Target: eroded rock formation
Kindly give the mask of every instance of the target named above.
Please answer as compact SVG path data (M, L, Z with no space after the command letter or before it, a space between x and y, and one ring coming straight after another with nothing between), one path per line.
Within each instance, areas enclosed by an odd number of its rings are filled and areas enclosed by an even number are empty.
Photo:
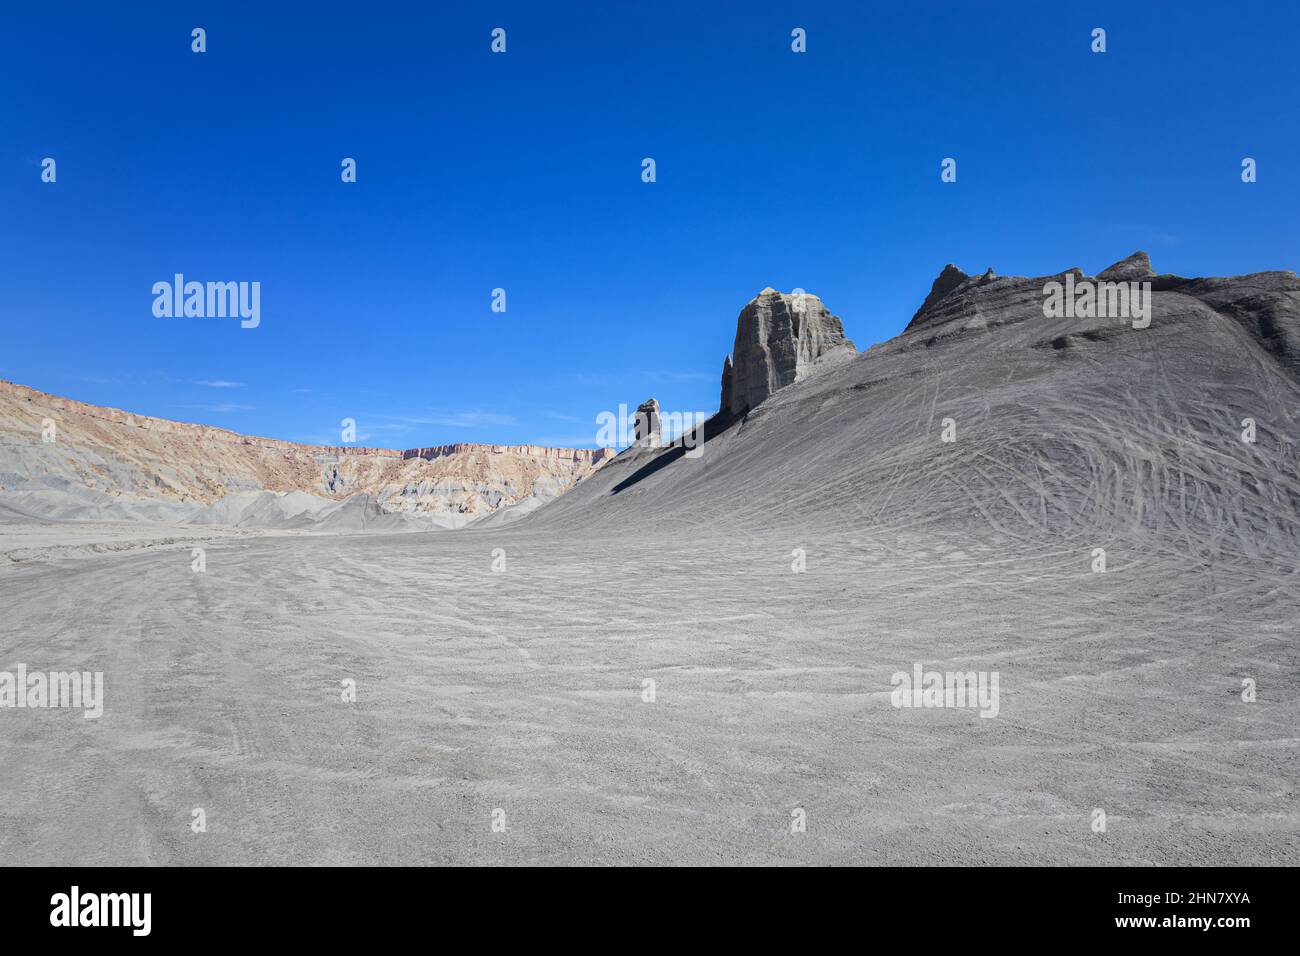
M656 398L650 398L637 407L635 418L635 444L658 445L661 438L660 406Z
M817 296L801 292L784 295L768 286L744 307L739 316L731 361L724 364L722 380L722 412L742 414L758 405L774 392L805 377L820 357L836 349L856 351L852 342L846 338L841 320L828 311Z

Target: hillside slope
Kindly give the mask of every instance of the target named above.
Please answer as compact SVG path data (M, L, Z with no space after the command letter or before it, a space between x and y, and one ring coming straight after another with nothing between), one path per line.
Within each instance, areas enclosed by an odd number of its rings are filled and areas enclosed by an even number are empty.
M1291 271L1223 279L1146 276L1141 255L1111 268L1153 280L1151 323L1146 329L1116 318L1045 318L1043 288L1057 277L970 277L950 266L902 335L781 389L739 419L721 415L706 425L702 455L692 460L678 448L625 452L573 493L524 518L522 527L611 531L659 525L704 533L714 525L742 533L860 531L871 528L956 531L988 545L1069 540L1100 547L1119 537L1211 562L1229 557L1293 569L1300 546L1300 360L1300 283ZM1247 418L1254 421L1254 442L1243 441ZM942 441L946 422L955 441Z

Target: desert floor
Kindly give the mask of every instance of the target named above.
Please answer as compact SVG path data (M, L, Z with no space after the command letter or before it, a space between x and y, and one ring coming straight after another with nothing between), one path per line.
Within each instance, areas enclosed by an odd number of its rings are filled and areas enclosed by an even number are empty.
M1106 574L1092 573L1087 547L975 551L958 541L897 530L800 540L698 533L685 522L658 535L599 540L518 530L363 536L245 537L205 541L206 572L194 573L186 543L77 557L55 552L0 569L0 669L104 671L106 708L98 721L73 710L0 710L0 864L792 863L997 864L1292 864L1300 857L1293 603L1293 572L1197 565L1178 553L1112 554ZM890 675L921 661L927 668L998 671L1000 711L893 708ZM1258 701L1241 700L1244 677L1258 682ZM806 548L806 572L793 573L791 551ZM191 831L194 809L203 808L207 832ZM796 809L806 813L806 832L790 832ZM343 680L355 680L356 702L343 702ZM1105 833L1091 826L1096 809L1106 813Z

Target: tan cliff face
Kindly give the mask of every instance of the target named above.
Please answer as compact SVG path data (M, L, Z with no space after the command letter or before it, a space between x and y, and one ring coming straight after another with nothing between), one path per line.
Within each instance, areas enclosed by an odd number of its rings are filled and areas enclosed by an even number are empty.
M166 420L78 402L0 380L0 491L37 487L87 489L121 497L208 504L234 493L261 490L280 492L300 491L337 500L364 491L388 511L435 516L477 517L534 497L548 498L561 494L613 456L613 449L562 449L529 445L501 446L467 443L403 450L346 446L314 446L239 434L225 429ZM47 421L54 423L54 442L43 441L42 429Z

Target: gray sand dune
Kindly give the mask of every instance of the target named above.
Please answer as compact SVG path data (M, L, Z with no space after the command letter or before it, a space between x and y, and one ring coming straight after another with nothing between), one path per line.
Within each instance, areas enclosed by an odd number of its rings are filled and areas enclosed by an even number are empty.
M432 526L428 519L421 520L410 514L386 512L366 492L335 500L298 492L254 491L227 496L202 509L190 519L192 523L268 529L294 529L326 532L425 531Z
M190 519L192 523L252 527L284 527L296 521L306 523L334 503L331 499L315 496L299 491L283 493L264 491L248 491L227 496L200 510Z
M5 489L2 502L15 515L38 521L73 522L134 521L141 522L180 523L189 520L201 511L198 505L111 494L65 484L60 486Z

